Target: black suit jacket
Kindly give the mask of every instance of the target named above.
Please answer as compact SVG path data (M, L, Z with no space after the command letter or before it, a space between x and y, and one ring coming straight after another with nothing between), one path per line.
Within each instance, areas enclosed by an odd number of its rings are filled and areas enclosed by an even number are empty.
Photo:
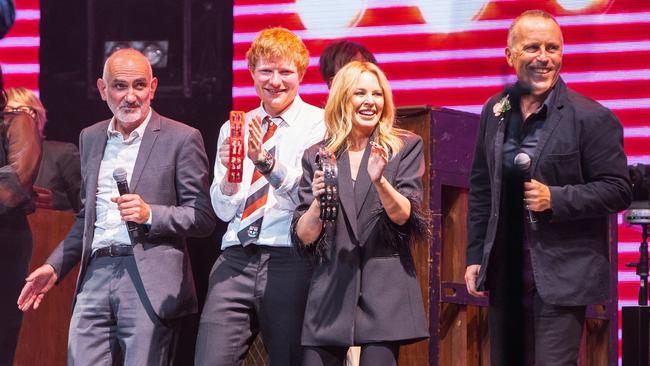
M583 305L603 302L609 298L609 275L608 216L628 207L631 201L631 188L623 146L623 128L613 113L598 103L571 90L559 79L555 87L555 93L532 161L531 177L550 187L552 209L539 215L540 219L538 231L531 234L531 259L537 292L545 302L560 305ZM502 158L505 128L510 111L501 116L496 116L492 108L504 95L503 93L490 98L483 108L470 181L468 231L467 264L481 264L477 287L484 290L493 248L500 235L497 231L502 190Z
M396 242L390 233L385 230L388 218L383 209L377 192L370 180L366 169L371 147L367 146L360 165L356 182L353 187L348 154L344 151L337 159L341 208L333 230L320 237L326 242L322 260L315 267L309 291L302 332L302 344L316 346L347 346L374 342L391 341L407 342L421 339L428 336L428 323L425 316L422 298L407 240ZM421 137L405 131L403 148L388 163L382 174L399 192L411 200L413 212L420 205L424 167ZM303 175L299 189L300 203L294 216L294 224L307 209L313 200L311 184L316 165L316 155L321 144L317 144L305 151L303 158ZM295 245L302 245L294 234Z

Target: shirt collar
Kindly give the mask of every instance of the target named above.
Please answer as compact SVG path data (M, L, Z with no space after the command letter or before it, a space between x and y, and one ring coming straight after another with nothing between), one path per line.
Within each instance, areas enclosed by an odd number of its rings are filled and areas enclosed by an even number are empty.
M132 131L127 140L138 137L142 137L147 126L151 118L152 114L152 108L150 108L146 118L144 120L134 131ZM109 137L117 135L122 135L115 128L116 119L113 117L110 122L108 126L107 132L107 136Z
M543 103L547 108L550 108L553 100L553 97L555 93L555 87L553 87L545 99Z
M547 115L549 110L550 110L553 99L554 94L555 92L555 88L553 88L549 93L540 107L533 114L539 115L540 117L545 118Z
M289 126L296 120L303 102L299 95L297 94L292 103L279 117ZM262 120L269 115L264 108L264 105L260 101L260 116ZM277 117L270 117L276 122L277 122Z

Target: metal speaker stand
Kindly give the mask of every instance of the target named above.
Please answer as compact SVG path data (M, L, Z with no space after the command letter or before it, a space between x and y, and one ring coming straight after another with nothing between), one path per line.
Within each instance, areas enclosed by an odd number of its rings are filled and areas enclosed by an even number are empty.
M622 366L650 366L650 308L648 306L648 228L650 225L650 209L640 208L632 208L625 212L625 221L630 224L641 225L642 229L642 240L639 250L640 254L639 261L635 263L627 263L626 266L636 268L636 273L640 279L640 284L638 298L638 306L630 306L622 308Z

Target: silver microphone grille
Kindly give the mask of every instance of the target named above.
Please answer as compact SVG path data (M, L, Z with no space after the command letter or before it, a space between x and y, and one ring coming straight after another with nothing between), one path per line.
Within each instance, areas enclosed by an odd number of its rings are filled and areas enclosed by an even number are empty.
M523 171L526 171L530 169L531 163L531 159L529 155L525 153L521 152L516 155L514 159L514 163L516 167Z
M114 180L118 182L125 181L127 180L127 174L126 170L120 167L119 167L115 169L114 168L113 175Z

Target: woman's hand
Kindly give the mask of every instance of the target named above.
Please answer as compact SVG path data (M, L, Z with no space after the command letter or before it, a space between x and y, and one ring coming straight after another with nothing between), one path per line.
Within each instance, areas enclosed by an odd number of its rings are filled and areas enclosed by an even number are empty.
M306 212L299 219L296 226L296 234L305 245L311 245L317 240L320 235L322 228L322 223L320 219L320 196L325 193L324 173L320 170L316 170L314 173L311 187L312 187L313 200Z
M388 155L385 149L380 145L374 142L370 142L371 146L371 151L368 162L367 169L370 178L373 183L378 183L381 179L383 175L384 168L386 167L388 160Z
M325 193L325 189L324 172L320 170L316 170L313 177L312 184L312 194L314 198L315 203L311 203L316 205L316 207L320 207L320 201L319 197Z

